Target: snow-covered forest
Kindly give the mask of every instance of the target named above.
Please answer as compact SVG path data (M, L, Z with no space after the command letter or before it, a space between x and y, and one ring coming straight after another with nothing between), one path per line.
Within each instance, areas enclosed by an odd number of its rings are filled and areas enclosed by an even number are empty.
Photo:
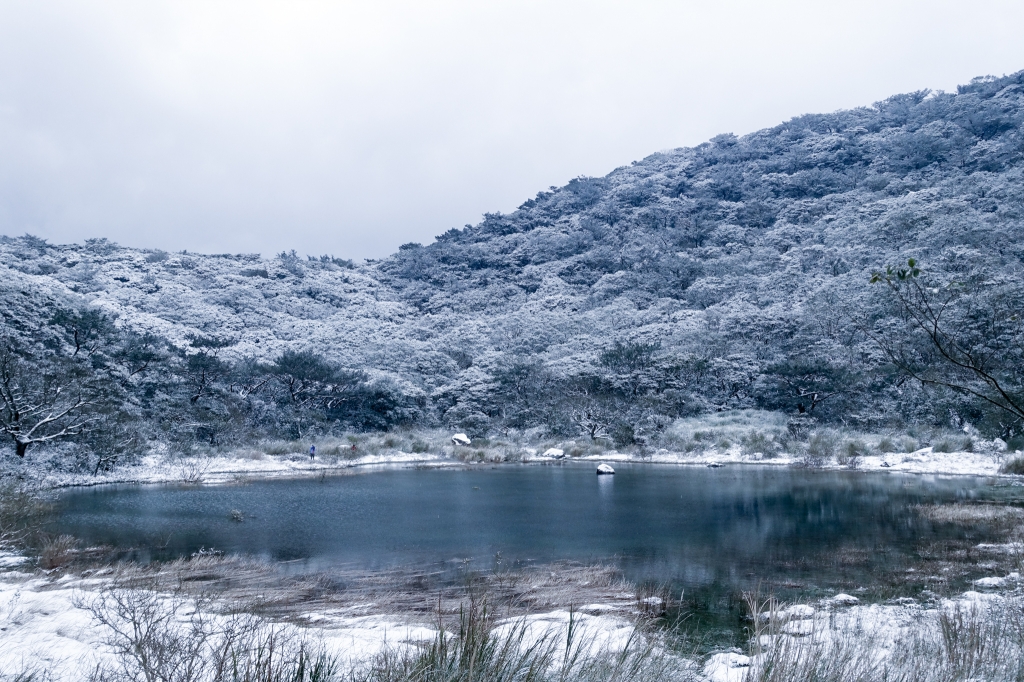
M407 244L387 259L359 264L333 256L204 255L124 248L103 239L58 246L28 235L0 239L0 377L2 446L13 456L56 445L100 454L88 466L107 467L158 442L177 447L392 428L399 425L446 426L478 435L541 427L551 433L612 440L621 446L644 442L680 418L721 410L759 408L867 429L923 423L958 428L971 424L990 437L1020 439L1024 402L1021 314L1024 308L1024 71L1004 78L979 78L951 93L916 91L851 111L803 116L746 136L721 135L697 147L660 152L599 178L581 177L539 193L511 214L489 214L477 225L448 231L429 245Z

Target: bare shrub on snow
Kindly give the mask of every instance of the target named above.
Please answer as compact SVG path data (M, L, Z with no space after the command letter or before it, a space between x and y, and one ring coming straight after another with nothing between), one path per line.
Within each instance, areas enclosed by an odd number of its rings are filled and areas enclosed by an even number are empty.
M114 662L102 663L92 672L94 682L134 681L155 682L247 682L284 680L307 682L332 679L336 664L317 647L296 638L250 614L238 613L223 615L215 613L208 602L176 592L170 594L157 592L143 582L130 579L116 582L93 598L80 602L106 634L106 642L113 654Z

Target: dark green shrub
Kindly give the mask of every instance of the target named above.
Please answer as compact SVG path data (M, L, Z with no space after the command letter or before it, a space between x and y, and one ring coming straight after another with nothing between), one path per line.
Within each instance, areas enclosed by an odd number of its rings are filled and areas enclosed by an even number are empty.
M614 444L619 447L627 447L636 443L636 435L634 427L627 423L622 423L615 427L611 434Z

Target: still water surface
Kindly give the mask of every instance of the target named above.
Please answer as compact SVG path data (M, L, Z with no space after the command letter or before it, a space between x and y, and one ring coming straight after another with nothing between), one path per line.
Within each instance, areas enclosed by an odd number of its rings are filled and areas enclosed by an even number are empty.
M61 499L57 531L128 550L138 559L183 557L204 548L300 562L300 566L320 570L336 567L372 569L440 565L489 569L499 556L504 565L570 561L616 563L630 579L695 586L715 584L746 588L753 580L796 580L810 578L844 584L870 580L873 571L890 570L912 561L919 546L956 539L963 529L934 524L913 511L915 505L1016 495L981 478L918 476L747 466L717 468L616 464L616 476L595 476L594 465L569 465L477 467L458 469L386 469L318 479L260 481L244 485L193 487L163 486L117 486L67 491ZM243 522L231 520L232 509L242 512Z

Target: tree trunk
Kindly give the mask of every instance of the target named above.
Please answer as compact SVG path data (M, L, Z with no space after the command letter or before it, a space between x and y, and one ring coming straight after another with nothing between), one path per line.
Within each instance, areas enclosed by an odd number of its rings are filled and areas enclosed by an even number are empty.
M16 441L16 453L19 458L24 458L29 444L21 441Z

